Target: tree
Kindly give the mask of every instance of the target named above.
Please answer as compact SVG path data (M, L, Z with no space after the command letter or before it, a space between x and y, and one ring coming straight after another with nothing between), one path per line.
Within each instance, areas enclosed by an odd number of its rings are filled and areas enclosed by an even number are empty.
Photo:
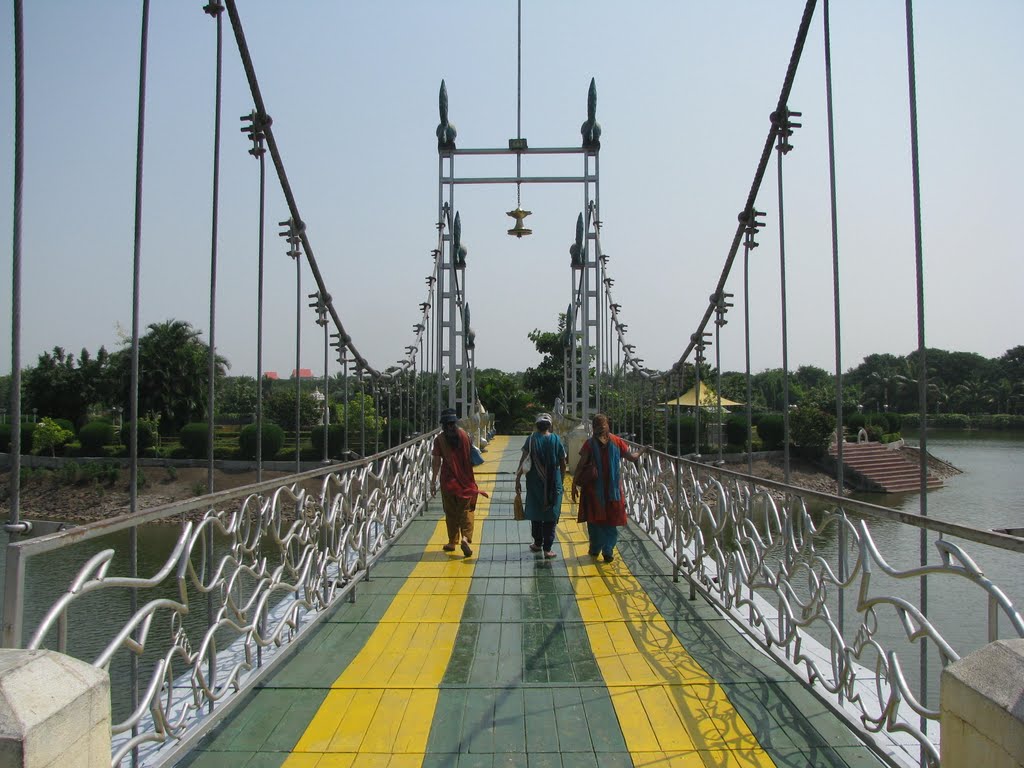
M236 377L225 377L219 384L215 391L216 403L216 413L221 414L255 414L257 402L257 390L255 378L248 376L238 376Z
M105 375L106 352L101 349L103 356L92 362L87 350L83 349L81 363L76 365L74 354L67 354L62 347L54 347L52 352L39 355L36 367L26 370L23 380L23 395L26 401L23 412L29 408L35 408L42 414L57 418L65 418L77 425L84 422L88 411L102 387L101 380Z
M521 381L523 375L506 373L495 369L484 369L476 372L477 391L480 401L495 417L497 432L511 435L516 429L517 424L530 419L529 407L531 400L530 394L524 388Z
M74 438L74 433L66 429L49 417L44 417L36 426L32 436L33 452L38 454L48 450L51 456L55 456L57 449L62 447L68 442Z
M177 434L185 423L206 420L209 373L209 346L200 340L201 332L185 321L169 320L164 322L149 324L147 333L139 339L139 414L151 413L159 415L162 434ZM131 350L130 345L111 356L111 365L116 370L117 398L128 414L131 400ZM218 355L215 362L215 377L223 378L229 365L225 358Z
M351 449L356 450L363 455L367 455L379 439L379 434L385 425L384 419L379 416L376 410L373 397L368 394L356 392L350 396L348 403L340 403L335 405L335 423L344 424L348 437L348 444ZM365 444L360 445L360 440L365 434Z
M296 394L293 388L282 386L273 388L269 396L263 401L263 418L272 422L287 430L294 430L296 418ZM308 428L322 422L322 405L307 392L302 392L299 398L299 418L300 428Z
M529 333L528 337L542 356L542 360L536 367L528 368L524 373L522 379L523 386L532 394L535 400L546 408L552 408L557 397L564 397L563 389L564 383L564 350L565 316L563 312L559 316L557 332L546 332L535 329Z

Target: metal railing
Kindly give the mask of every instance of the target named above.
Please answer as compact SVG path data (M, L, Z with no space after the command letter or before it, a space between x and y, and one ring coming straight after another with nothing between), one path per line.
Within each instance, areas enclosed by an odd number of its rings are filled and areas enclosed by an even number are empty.
M298 639L344 596L354 601L356 584L369 576L370 566L425 505L433 431L373 457L175 503L46 536L16 541L7 546L4 625L4 646L32 648L47 647L76 656L111 672L111 696L114 709L112 764L162 765L182 754L287 655ZM180 529L168 555L152 573L131 579L124 551L106 544L118 534L155 523L178 521ZM26 620L27 568L53 568L72 560L74 576L65 594L42 596L48 609L37 622ZM129 676L123 672L132 656L138 659L139 674ZM137 596L137 611L125 611L129 594Z
M623 467L627 510L670 560L676 576L689 581L691 600L698 592L746 630L754 641L855 728L893 765L939 765L938 684L943 667L974 649L999 638L1000 631L1024 637L1024 619L1011 600L967 552L961 541L977 547L990 564L1002 558L1004 575L1020 571L1023 539L811 491L651 451L636 466ZM930 533L933 556L925 566L918 565L916 546L920 530ZM902 528L913 544L903 566L895 549ZM921 648L937 662L916 669ZM929 593L933 595L930 611L921 610L920 592ZM872 528L885 530L877 538Z

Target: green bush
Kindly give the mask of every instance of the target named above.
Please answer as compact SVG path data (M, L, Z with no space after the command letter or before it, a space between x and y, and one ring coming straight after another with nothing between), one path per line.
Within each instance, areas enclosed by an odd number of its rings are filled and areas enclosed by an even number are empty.
M946 413L944 414L936 414L928 416L928 426L933 428L954 429L969 429L971 425L971 421L970 417L964 414Z
M137 436L138 450L140 453L154 446L157 432L155 424L148 420L143 420L139 419L138 424ZM121 443L126 446L129 445L130 437L130 422L125 422L120 429L120 435Z
M265 420L262 426L262 459L267 460L273 460L284 444L285 436L284 431L274 423ZM239 434L239 453L242 459L255 460L256 456L257 430L257 425L251 424L242 428Z
M79 441L81 445L81 455L88 456L106 456L105 447L113 443L114 439L114 427L107 420L95 420L84 425L79 432Z
M675 455L680 455L692 453L695 447L696 422L694 417L687 415L681 415L670 419L668 427L668 436L669 452Z
M187 458L198 459L207 458L208 424L204 422L193 422L183 426L179 434L179 440Z
M852 413L844 413L844 421L848 432L855 434L866 425L867 421L864 415L858 412L854 412Z
M33 435L36 424L29 422L22 422L21 427L20 438L21 454L27 454L31 452L33 443ZM0 452L11 452L11 444L12 424L4 424L0 426Z
M739 450L746 450L742 447L747 444L747 421L746 414L730 414L725 421L725 432L727 443L731 446L739 446Z
M822 456L825 452L829 444L830 438L835 429L836 423L835 416L812 406L802 406L793 410L790 415L790 438L792 443L797 446L800 455L812 459Z
M784 433L784 427L783 416L780 414L765 414L759 421L756 428L758 435L762 442L764 450L779 450L783 447Z
M74 432L63 427L54 420L48 417L43 417L38 423L33 433L33 452L40 455L56 456L58 452L62 452L64 445L74 437Z
M344 426L340 424L331 424L328 428L328 455L332 458L339 458L343 452L345 433ZM322 458L324 447L324 429L323 424L311 429L311 438L313 450L317 457ZM264 449L266 446L266 438L264 438ZM255 436L255 429L253 425L253 433ZM252 451L255 453L255 446Z
M903 420L903 418L901 414L889 411L886 415L889 429L887 430L891 433L897 433L901 431Z
M74 436L77 432L74 424L72 421L65 418L56 418L52 420L65 430L70 431Z
M877 424L869 424L864 427L870 442L880 442L885 432L885 427Z

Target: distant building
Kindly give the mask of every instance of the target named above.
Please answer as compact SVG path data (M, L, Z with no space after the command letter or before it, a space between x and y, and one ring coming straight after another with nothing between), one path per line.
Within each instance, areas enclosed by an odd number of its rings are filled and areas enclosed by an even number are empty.
M264 373L264 378L272 380L278 380L280 375L275 371L269 371Z
M314 378L312 370L310 369L299 368L298 371L298 378L305 379L310 378ZM296 370L292 369L291 378L294 379L296 378Z

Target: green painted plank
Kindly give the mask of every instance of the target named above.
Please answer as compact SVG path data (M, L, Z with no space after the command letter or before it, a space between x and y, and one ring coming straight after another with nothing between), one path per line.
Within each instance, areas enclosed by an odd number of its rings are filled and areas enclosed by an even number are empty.
M559 741L559 749L563 757L563 765L566 765L566 753L579 752L588 752L593 753L593 746L586 720L586 715L579 690L574 688L553 688L552 693L555 718Z
M458 689L442 689L439 694L434 716L427 744L427 753L457 753L462 751L463 719L466 708L467 691Z
M262 746L260 751L289 751L293 749L326 696L327 689L287 692L296 694L278 724L268 735L266 740Z
M603 753L621 753L627 751L624 737L621 731L616 713L607 689L600 687L585 689L580 689L580 693L592 742L595 752L602 753L601 759L603 763Z
M462 623L459 628L453 650L443 680L443 685L465 684L469 682L475 656L475 652L480 625L476 623Z
M467 689L465 709L463 720L463 745L466 752L477 754L491 754L495 751L494 730L494 713L497 691L489 688Z
M561 756L556 752L538 752L534 750L530 750L528 754L528 768L562 768Z
M252 759L247 763L245 768L279 768L289 756L285 753L278 753L264 752L253 755Z
M524 690L524 711L527 751L531 756L535 753L557 753L559 746L558 732L554 712L554 703L552 690L543 688L532 688Z
M182 768L246 768L254 753L248 752L205 752L190 753L187 762L181 763Z
M504 690L498 691L495 699L494 722L494 751L498 753L522 753L526 748L526 738L523 689L506 687Z

